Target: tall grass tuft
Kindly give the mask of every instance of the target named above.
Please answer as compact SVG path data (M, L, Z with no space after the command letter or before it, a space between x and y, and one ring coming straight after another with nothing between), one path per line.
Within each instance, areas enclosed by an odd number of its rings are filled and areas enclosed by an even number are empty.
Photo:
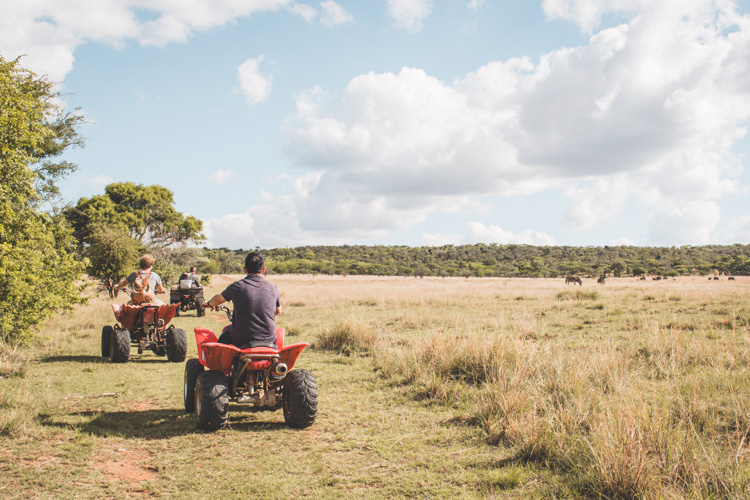
M599 293L595 291L588 291L578 290L574 291L564 290L565 291L558 292L556 296L557 300L561 301L568 300L575 300L579 301L588 300L597 300L599 297Z
M25 377L29 361L18 352L17 348L13 348L5 344L0 343L0 379L20 377Z
M337 352L349 355L357 353L362 353L367 354L372 352L376 345L378 338L377 333L372 325L367 323L358 322L351 320L338 321L324 328L318 333L315 345L320 348Z

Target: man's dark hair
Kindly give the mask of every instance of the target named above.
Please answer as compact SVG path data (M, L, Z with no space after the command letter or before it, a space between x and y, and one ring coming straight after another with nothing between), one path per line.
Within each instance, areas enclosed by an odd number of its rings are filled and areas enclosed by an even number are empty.
M197 269L196 266L191 266L190 271L192 273L196 273Z
M260 253L256 252L252 252L246 256L245 261L245 267L248 274L259 274L262 272L264 265L264 258Z

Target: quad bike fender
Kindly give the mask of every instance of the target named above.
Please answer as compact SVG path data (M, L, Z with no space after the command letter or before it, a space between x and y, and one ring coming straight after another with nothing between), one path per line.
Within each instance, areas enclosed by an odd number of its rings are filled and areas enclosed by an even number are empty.
M271 353L279 352L280 358L290 369L294 366L299 355L310 344L306 343L297 343L284 347L284 339L285 329L276 327L277 340L276 344L281 351L276 351L266 348L257 348L241 350L231 345L218 343L218 338L214 332L206 328L196 326L194 330L200 363L210 369L221 371L228 375L234 359L241 354L259 351Z
M120 305L116 304L112 304L113 313L117 321L126 329L131 329L140 325L135 325L139 311L144 308L144 305L135 306L126 304ZM143 319L144 323L150 323L154 321L154 314L156 313L159 319L164 321L160 328L167 326L175 316L179 304L160 304L157 309L153 309L149 308L144 310Z
M286 364L289 371L293 368L296 361L300 354L305 348L310 345L307 343L296 343L283 348L280 354L281 363L282 362Z
M216 342L202 342L199 354L199 362L211 370L216 370L228 375L231 369L232 363L241 353L241 350L233 345L223 344Z

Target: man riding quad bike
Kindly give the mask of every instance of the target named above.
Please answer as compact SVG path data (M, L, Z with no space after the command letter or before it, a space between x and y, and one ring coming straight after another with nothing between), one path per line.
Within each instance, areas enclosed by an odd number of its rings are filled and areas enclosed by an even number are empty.
M183 274L180 278L176 287L170 289L170 304L178 304L176 315L179 316L179 312L184 312L195 309L198 317L202 317L206 314L204 308L202 307L205 302L203 291L203 287L199 284L201 282Z
M101 345L103 357L109 357L112 362L123 363L129 361L131 345L137 346L139 355L145 350L151 350L158 356L166 355L168 360L172 362L181 362L185 360L187 352L187 337L185 331L169 324L176 313L177 305L154 304L132 305L126 304L122 305L112 304L113 313L118 323L112 326L108 325L103 327Z
M197 327L195 331L199 359L190 359L186 362L184 377L184 406L187 413L195 412L197 426L202 430L214 431L227 424L229 402L252 405L257 411L273 411L283 408L284 419L289 426L295 428L306 428L314 423L317 413L317 387L314 375L305 369L292 370L299 355L310 344L300 343L284 346L284 328L276 328L276 347L248 347L219 343L215 333L205 328ZM232 313L224 306L219 306L215 309L224 310L231 321Z

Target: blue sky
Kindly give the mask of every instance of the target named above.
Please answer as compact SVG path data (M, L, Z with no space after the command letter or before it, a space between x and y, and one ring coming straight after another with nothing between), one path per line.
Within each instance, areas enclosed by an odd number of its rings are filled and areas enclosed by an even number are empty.
M10 0L0 5L0 52L8 59L26 53L22 64L59 82L65 105L84 112L86 147L66 155L80 169L61 184L66 202L101 193L107 183L124 181L162 185L174 192L177 209L203 219L209 246L247 249L318 244L381 244L430 245L484 242L577 245L684 245L750 243L750 218L747 127L750 116L750 1L714 0L551 0L522 2L410 0L327 1L265 0L68 0Z

